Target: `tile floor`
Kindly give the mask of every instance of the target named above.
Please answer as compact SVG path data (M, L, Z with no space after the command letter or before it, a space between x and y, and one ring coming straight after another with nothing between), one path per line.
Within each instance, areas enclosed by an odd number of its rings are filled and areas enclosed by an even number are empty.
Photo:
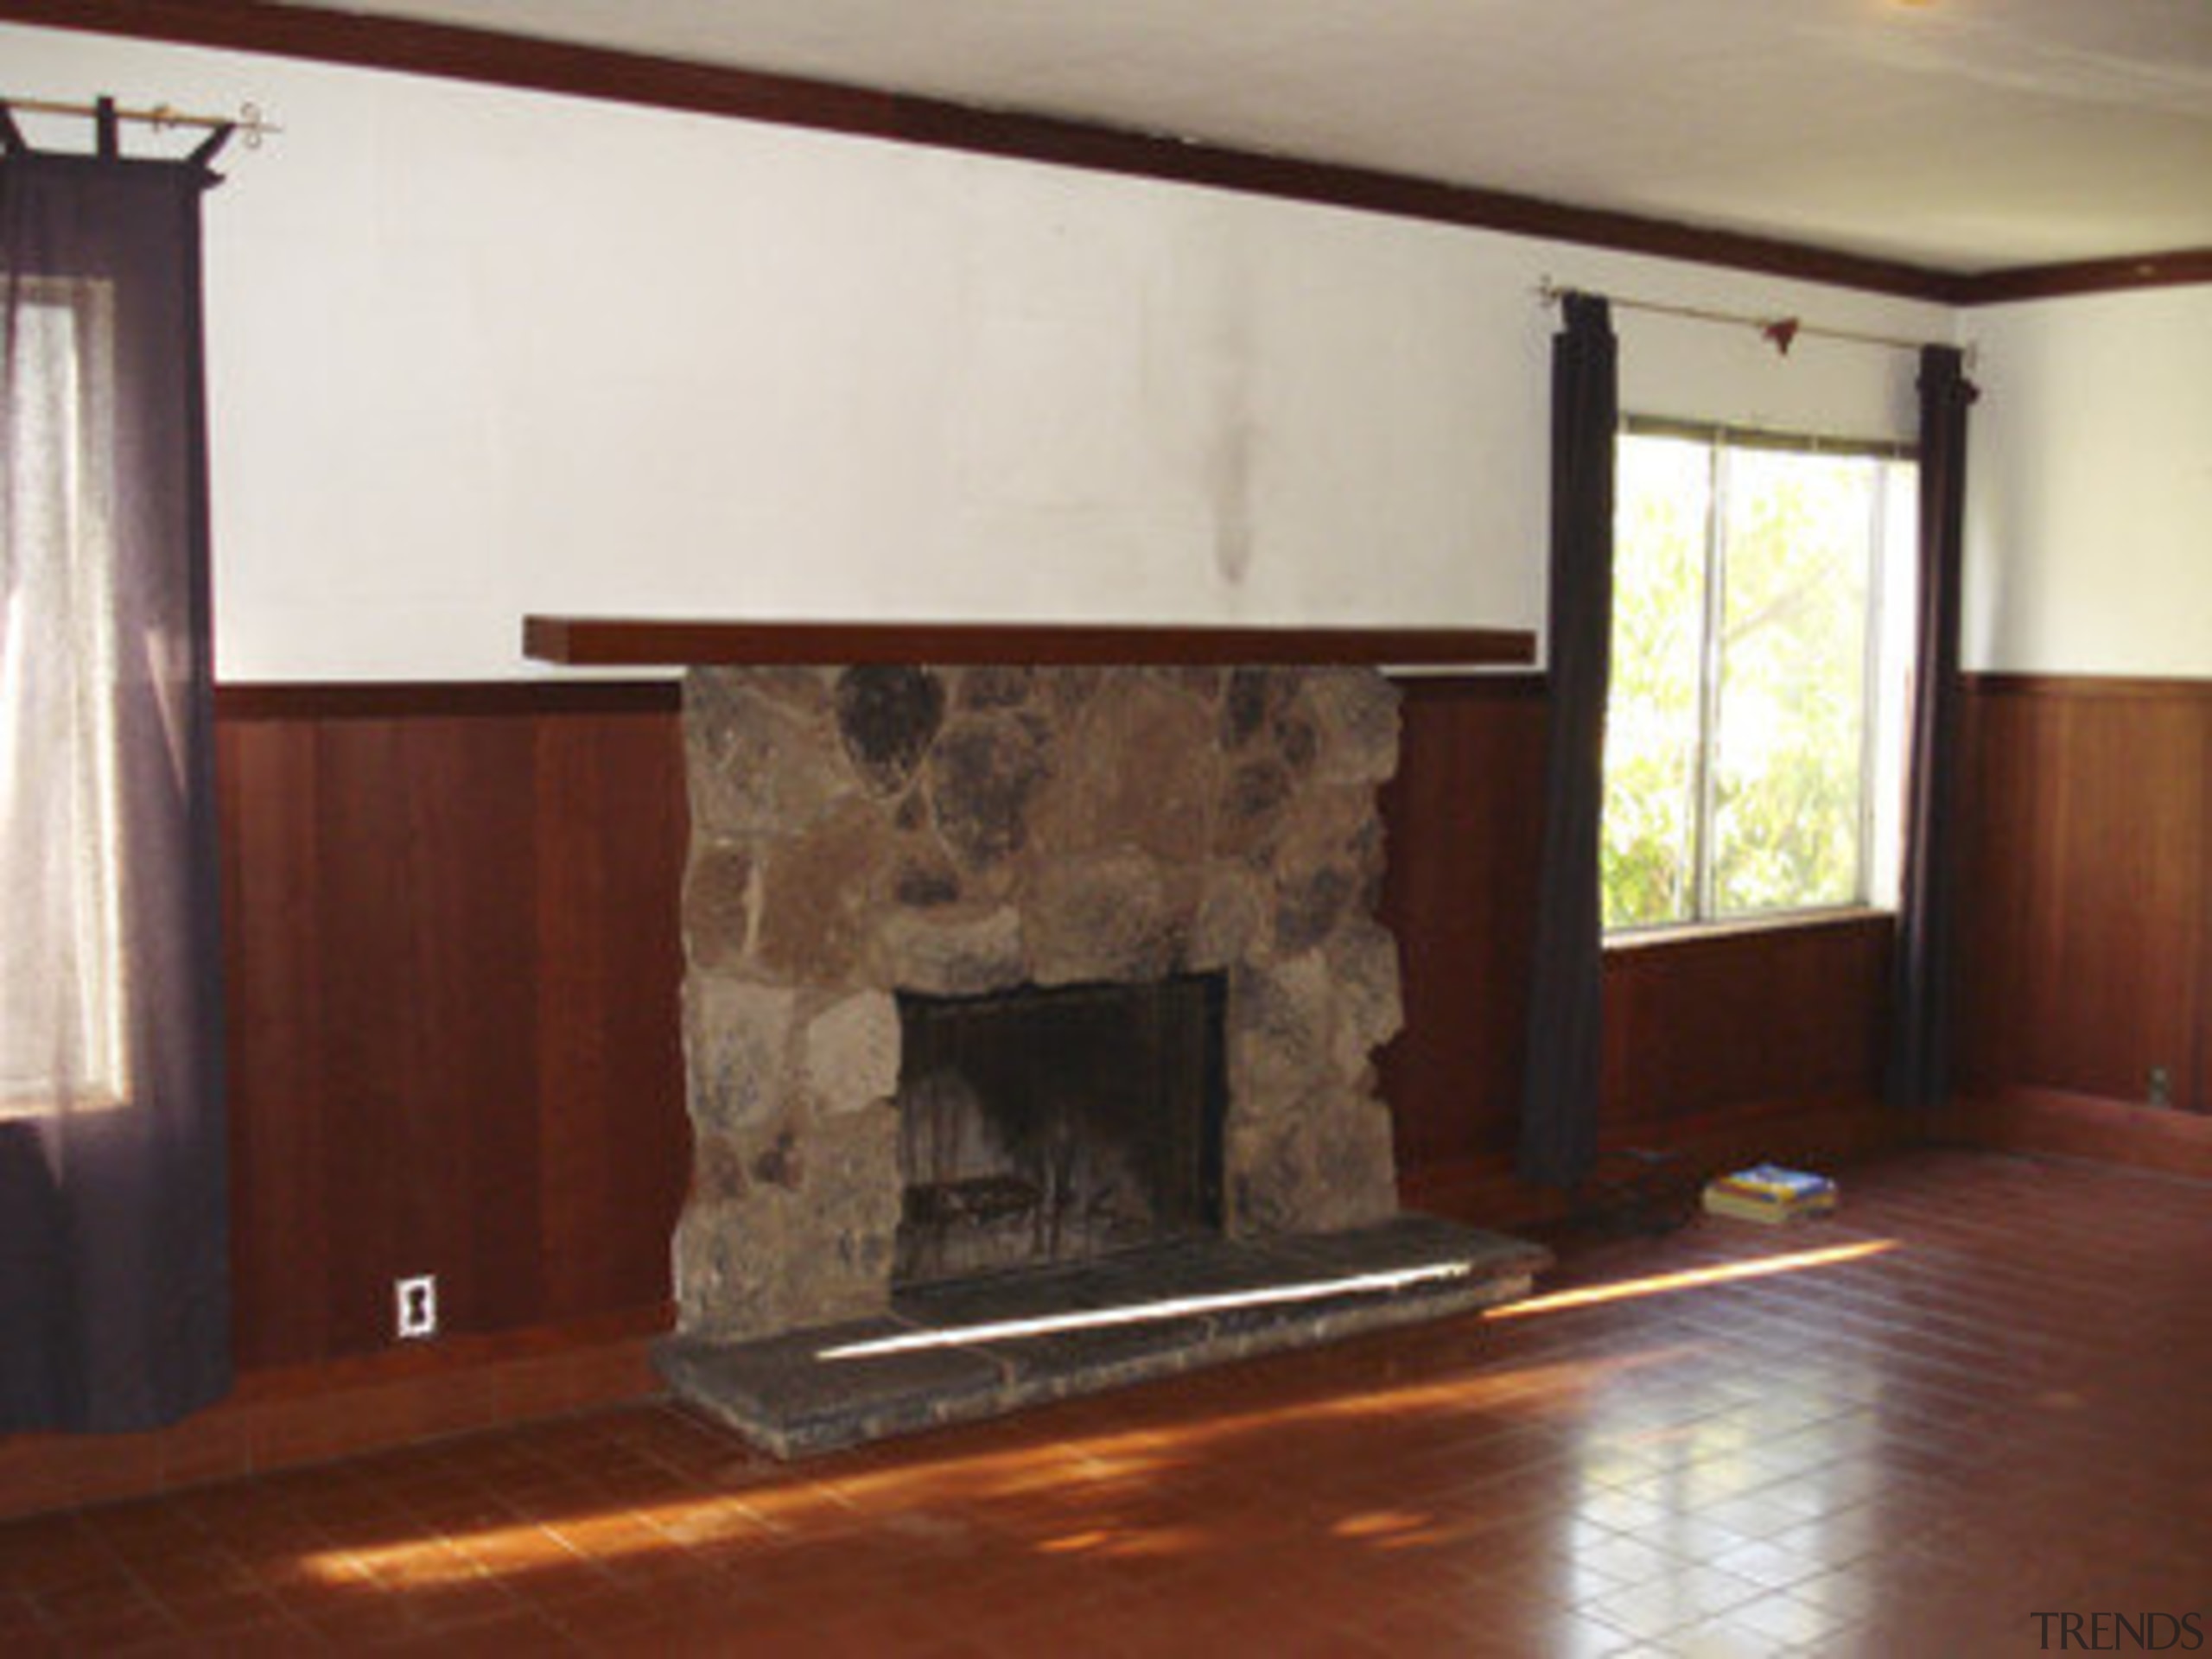
M8 1652L860 1654L932 1656L1582 1654L1974 1656L2158 1646L2212 1633L2212 1187L2086 1167L1968 1154L1920 1154L1846 1172L1843 1214L1785 1231L1709 1220L1662 1239L1567 1243L1544 1290L1590 1298L1374 1337L791 1467L776 1465L669 1407L640 1406L139 1503L0 1525L0 1647Z

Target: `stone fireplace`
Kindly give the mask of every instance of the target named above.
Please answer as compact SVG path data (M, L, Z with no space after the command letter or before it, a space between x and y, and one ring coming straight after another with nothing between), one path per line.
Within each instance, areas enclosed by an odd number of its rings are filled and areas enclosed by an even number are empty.
M1077 1152L1067 1090L991 1131L957 1127L963 1083L911 1065L916 1011L1011 995L1052 1004L1122 987L1211 984L1217 1090L1206 1193L1167 1228L1202 1226L1236 1238L1328 1232L1390 1218L1397 1211L1390 1122L1370 1062L1401 1022L1395 944L1375 915L1384 851L1375 792L1397 764L1396 693L1371 669L866 666L693 669L684 695L694 841L684 892L686 1039L695 1176L674 1248L682 1333L705 1341L752 1338L885 1313L896 1280L998 1266L1003 1238L931 1243L916 1222L966 1209L985 1213L982 1232L1083 1234L1083 1251L1110 1249L1135 1215L1141 1162L1111 1132ZM1125 1046L1109 1027L1060 1051Z

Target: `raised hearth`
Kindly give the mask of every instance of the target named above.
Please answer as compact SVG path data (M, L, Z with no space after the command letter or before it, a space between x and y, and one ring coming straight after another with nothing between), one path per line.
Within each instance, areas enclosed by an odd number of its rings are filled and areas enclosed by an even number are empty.
M656 1360L683 1398L779 1458L818 1453L1407 1323L1461 1313L1519 1298L1549 1256L1534 1246L1426 1217L1409 1217L1332 1235L1285 1235L1261 1240L1185 1239L1078 1265L901 1289L882 1316L738 1344L675 1337L660 1344Z

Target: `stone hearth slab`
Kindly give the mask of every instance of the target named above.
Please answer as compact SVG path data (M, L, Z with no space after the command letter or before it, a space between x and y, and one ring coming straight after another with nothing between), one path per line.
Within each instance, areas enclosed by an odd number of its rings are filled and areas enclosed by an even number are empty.
M734 1343L671 1337L656 1348L656 1363L678 1397L781 1459L820 1452L1389 1326L1468 1312L1521 1297L1550 1257L1536 1245L1424 1217L1405 1216L1376 1225L1334 1234L1176 1241L1087 1263L901 1290L888 1317Z
M678 1397L718 1419L779 1457L790 1457L987 1415L1007 1386L1004 1368L987 1354L973 1349L945 1347L842 1360L822 1357L841 1347L911 1335L915 1327L895 1319L841 1324L760 1340L718 1344L677 1336L657 1344L654 1361Z

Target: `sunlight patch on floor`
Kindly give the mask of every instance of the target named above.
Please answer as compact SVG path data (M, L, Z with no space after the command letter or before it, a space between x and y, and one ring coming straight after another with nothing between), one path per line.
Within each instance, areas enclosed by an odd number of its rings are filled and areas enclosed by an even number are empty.
M949 1495L1001 1501L1059 1491L1075 1522L1109 1484L1165 1481L1212 1446L1252 1433L1344 1419L1495 1410L1520 1414L1581 1395L1596 1384L1688 1352L1677 1344L1630 1353L1532 1365L1483 1366L1446 1379L1325 1395L1258 1409L1224 1412L1171 1427L1154 1425L1041 1445L840 1471L826 1483L796 1472L787 1481L747 1488L741 1502L702 1505L695 1495L668 1504L569 1517L547 1527L526 1521L437 1539L410 1540L302 1557L303 1571L333 1582L367 1571L387 1583L434 1586L572 1563L575 1555L556 1532L596 1555L633 1555L755 1534L827 1503L888 1506ZM1485 1310L1486 1320L1518 1318L1843 1265L1897 1249L1896 1240L1870 1240L1583 1287ZM1014 1335L1013 1325L1060 1330L1075 1322L1122 1323L1271 1300L1311 1299L1465 1274L1466 1263L1448 1263L1398 1273L1323 1281L1269 1291L1200 1297L981 1328L995 1335ZM1203 1535L1077 1526L1038 1545L1045 1553L1154 1554L1203 1548ZM1429 1517L1376 1512L1345 1518L1333 1530L1382 1548L1429 1538ZM971 1332L917 1334L921 1341L992 1339ZM858 1356L884 1344L861 1344L831 1353Z
M810 1514L861 1510L888 1515L903 1504L955 1499L1011 1502L1050 1496L1062 1515L1061 1548L1121 1555L1182 1553L1208 1547L1207 1535L1190 1529L1097 1529L1099 1508L1116 1501L1116 1487L1168 1482L1211 1451L1243 1437L1346 1420L1495 1411L1517 1415L1572 1399L1600 1382L1681 1357L1692 1350L1678 1344L1630 1353L1544 1363L1486 1366L1444 1380L1395 1385L1209 1416L1174 1426L1109 1431L1039 1445L813 1475L796 1471L782 1482L750 1486L725 1502L702 1502L696 1492L661 1505L629 1503L550 1522L518 1521L468 1531L307 1554L302 1570L329 1583L358 1577L363 1568L389 1586L432 1588L573 1564L572 1548L605 1561L753 1537L771 1548L772 1531L806 1528Z
M1166 1299L1109 1308L1077 1310L1027 1319L1001 1320L941 1330L916 1332L844 1344L819 1351L815 1357L825 1361L863 1358L1090 1329L1114 1327L1250 1307L1293 1305L1351 1294L1376 1294L1468 1276L1473 1264L1457 1262L1249 1290Z
M1898 1247L1895 1240L1876 1240L1587 1287L1529 1299L1484 1311L1485 1319L1497 1320L1605 1304L1841 1264L1883 1254Z

